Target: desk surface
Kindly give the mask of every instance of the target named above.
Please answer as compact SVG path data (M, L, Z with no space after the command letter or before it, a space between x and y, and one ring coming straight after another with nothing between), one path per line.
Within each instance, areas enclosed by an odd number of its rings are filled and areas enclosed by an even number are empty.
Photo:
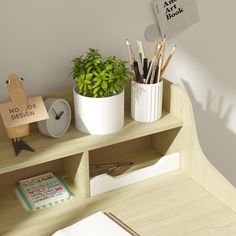
M100 195L91 199L83 200L78 197L68 202L40 211L33 213L29 213L24 210L16 197L13 189L6 190L5 193L0 192L0 235L5 236L42 236L51 235L54 231L74 223L82 218L100 210L111 211L143 236L185 236L236 236L236 214L197 184L181 171L174 172L145 181Z

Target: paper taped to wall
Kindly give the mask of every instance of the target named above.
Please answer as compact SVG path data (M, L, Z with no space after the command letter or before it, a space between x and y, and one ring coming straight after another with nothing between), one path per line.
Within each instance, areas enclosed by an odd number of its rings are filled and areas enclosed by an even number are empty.
M163 37L165 36L169 37L173 36L182 31L191 25L199 21L199 17L196 0L153 0L153 4L160 30Z

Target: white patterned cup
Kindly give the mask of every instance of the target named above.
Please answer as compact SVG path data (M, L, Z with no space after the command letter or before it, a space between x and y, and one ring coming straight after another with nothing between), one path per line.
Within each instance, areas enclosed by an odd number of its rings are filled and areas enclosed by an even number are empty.
M158 82L160 83L150 84L143 84L132 81L131 86L131 115L134 120L142 122L152 122L157 120L161 118L162 112L162 107L163 85L163 81Z

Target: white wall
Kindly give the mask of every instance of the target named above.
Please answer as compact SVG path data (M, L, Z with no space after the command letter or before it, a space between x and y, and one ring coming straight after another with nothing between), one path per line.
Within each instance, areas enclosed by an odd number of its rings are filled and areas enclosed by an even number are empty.
M236 32L235 27L236 17L234 10L236 7L236 1L231 0L221 1L210 0L204 1L199 0L198 3L201 21L188 30L180 34L172 40L178 45L178 51L171 67L166 75L186 88L191 98L194 108L200 141L202 147L209 160L236 186L236 174L235 170L236 166L236 102L236 72L235 68L236 38Z
M127 36L134 44L136 39L144 40L148 51L152 50L150 41L158 36L153 26L156 22L150 0L102 0L96 1L68 0L0 0L0 101L6 98L5 81L8 75L13 72L24 77L26 90L29 95L44 94L65 88L72 87L72 81L68 74L72 65L70 60L83 53L90 47L100 49L104 55L115 55L128 59L124 41ZM235 122L236 114L235 104L236 74L235 70L236 34L234 25L236 18L234 11L236 7L236 1L230 0L223 1L207 0L208 1L198 0L198 4L200 16L200 22L171 39L169 48L177 43L177 51L166 75L167 78L183 86L188 92L193 102L201 145L209 159L230 181L236 185L236 175L234 170L236 165L235 151L236 143L236 126Z

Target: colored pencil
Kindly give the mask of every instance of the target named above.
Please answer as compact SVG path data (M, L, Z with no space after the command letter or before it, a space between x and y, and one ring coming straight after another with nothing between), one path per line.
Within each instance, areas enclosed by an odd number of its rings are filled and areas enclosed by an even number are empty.
M134 54L130 43L128 40L129 39L126 39L126 43L128 50L129 56L131 67L133 67L133 64L135 60Z
M176 48L176 46L174 46L174 47L169 55L165 64L161 71L161 77L162 77L171 60L175 52Z

